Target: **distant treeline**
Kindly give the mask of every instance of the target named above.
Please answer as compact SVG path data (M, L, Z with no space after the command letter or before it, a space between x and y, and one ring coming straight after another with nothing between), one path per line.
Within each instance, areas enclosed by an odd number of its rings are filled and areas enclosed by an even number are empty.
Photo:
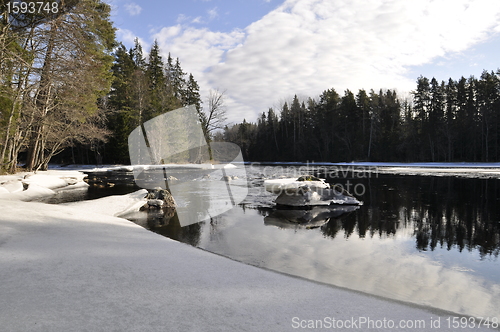
M313 97L301 102L296 95L291 102L285 102L279 110L270 109L262 114L256 123L244 122L226 127L216 138L241 145L245 160L260 161L353 161L450 162L454 161L483 162L500 161L500 70L495 73L484 71L479 79L473 77L439 82L433 78L419 77L411 98L401 99L394 90L369 91L361 90L355 95L347 89L342 97L333 89L325 90L316 101Z

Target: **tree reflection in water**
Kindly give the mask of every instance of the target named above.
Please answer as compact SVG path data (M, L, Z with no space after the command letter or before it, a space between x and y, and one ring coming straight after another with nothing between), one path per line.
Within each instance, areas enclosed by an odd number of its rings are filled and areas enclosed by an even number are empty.
M499 179L481 179L446 177L381 175L366 179L342 179L363 184L367 190L362 198L364 206L351 208L339 206L327 208L323 207L307 210L279 210L266 208L258 208L258 212L264 219L264 224L285 228L308 229L319 228L324 236L332 239L341 236L347 239L354 236L361 238L386 238L398 235L411 236L415 239L415 247L420 251L432 251L438 248L464 250L471 251L475 249L479 251L481 257L490 256L498 257L500 246L500 185ZM150 229L176 240L197 246L200 240L200 233L209 225L210 238L215 238L224 218L224 215L186 227L181 227L175 217L164 225L150 225ZM333 183L342 183L337 179L329 179ZM246 206L239 206L244 214Z
M322 232L327 236L335 238L340 230L344 230L344 236L348 238L356 234L360 237L389 237L404 229L412 229L417 249L422 251L433 250L440 247L450 250L455 247L460 251L477 249L482 257L489 255L498 257L500 245L500 211L499 207L500 187L498 179L479 179L444 177L401 176L379 176L379 178L360 180L367 188L367 194L363 199L365 204L358 213L351 214L341 221L331 222L322 227Z

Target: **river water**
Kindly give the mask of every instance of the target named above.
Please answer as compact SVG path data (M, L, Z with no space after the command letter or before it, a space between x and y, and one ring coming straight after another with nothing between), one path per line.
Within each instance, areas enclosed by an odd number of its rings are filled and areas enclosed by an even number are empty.
M379 174L375 172L353 172L333 173L327 168L316 168L269 166L246 167L249 196L236 207L214 218L184 227L175 218L167 219L155 214L130 216L131 220L167 237L252 265L336 286L384 297L473 316L500 317L500 180L495 178L488 179L447 176L419 176ZM277 210L272 201L275 196L263 190L262 183L267 178L294 176L306 173L327 177L328 182L340 184L354 192L365 203L359 207L344 207L316 208L308 210ZM133 187L112 190L132 191Z

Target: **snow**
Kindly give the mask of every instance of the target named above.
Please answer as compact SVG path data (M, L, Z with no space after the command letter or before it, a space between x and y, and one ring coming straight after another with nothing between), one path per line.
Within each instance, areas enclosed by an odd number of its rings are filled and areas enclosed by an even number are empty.
M270 179L264 181L264 186L265 190L275 194L280 194L284 191L291 192L297 192L301 187L307 186L311 188L312 190L329 188L329 185L323 181L298 181L297 178L281 178L279 179Z
M370 330L368 322L379 325L386 321L423 322L420 328L397 328L398 331L428 331L432 322L440 322L442 330L448 330L446 321L452 314L424 307L419 307L309 281L243 264L175 241L153 233L127 220L115 217L135 209L143 201L144 189L131 194L63 205L50 205L42 203L0 199L0 295L0 321L4 331L290 331L321 322L326 327L334 320L358 324L357 331ZM52 173L50 178L31 176L28 190L8 194L12 196L32 191L33 197L66 179L78 179L79 174L68 175ZM0 185L13 181L22 182L24 175L8 178L0 177ZM377 330L396 330L383 327ZM6 192L10 187L0 186ZM474 331L487 331L484 327Z
M145 205L147 201L145 197L148 193L146 189L142 189L130 194L119 196L110 196L88 201L84 201L68 203L64 203L63 205L71 206L82 210L83 211L90 211L108 216L123 216L129 213L135 212Z
M83 172L75 171L50 170L39 172L28 172L18 173L14 175L8 175L0 176L0 199L30 201L39 199L43 197L51 196L55 194L55 190L64 190L81 188L88 186L83 180L86 176Z
M488 178L491 177L495 178L500 177L500 168L486 167L481 168L469 167L452 167L448 168L444 167L378 167L378 173L398 174L403 175L419 175L442 176L449 176L472 177L484 177Z

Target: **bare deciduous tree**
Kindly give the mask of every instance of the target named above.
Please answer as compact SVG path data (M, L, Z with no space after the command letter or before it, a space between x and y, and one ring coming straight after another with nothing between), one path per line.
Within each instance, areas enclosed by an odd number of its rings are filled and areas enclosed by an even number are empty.
M208 98L208 108L205 112L205 119L203 122L204 130L208 138L212 136L214 131L221 129L223 129L227 119L226 113L225 100L225 91L220 92L218 88L215 90L210 90Z

